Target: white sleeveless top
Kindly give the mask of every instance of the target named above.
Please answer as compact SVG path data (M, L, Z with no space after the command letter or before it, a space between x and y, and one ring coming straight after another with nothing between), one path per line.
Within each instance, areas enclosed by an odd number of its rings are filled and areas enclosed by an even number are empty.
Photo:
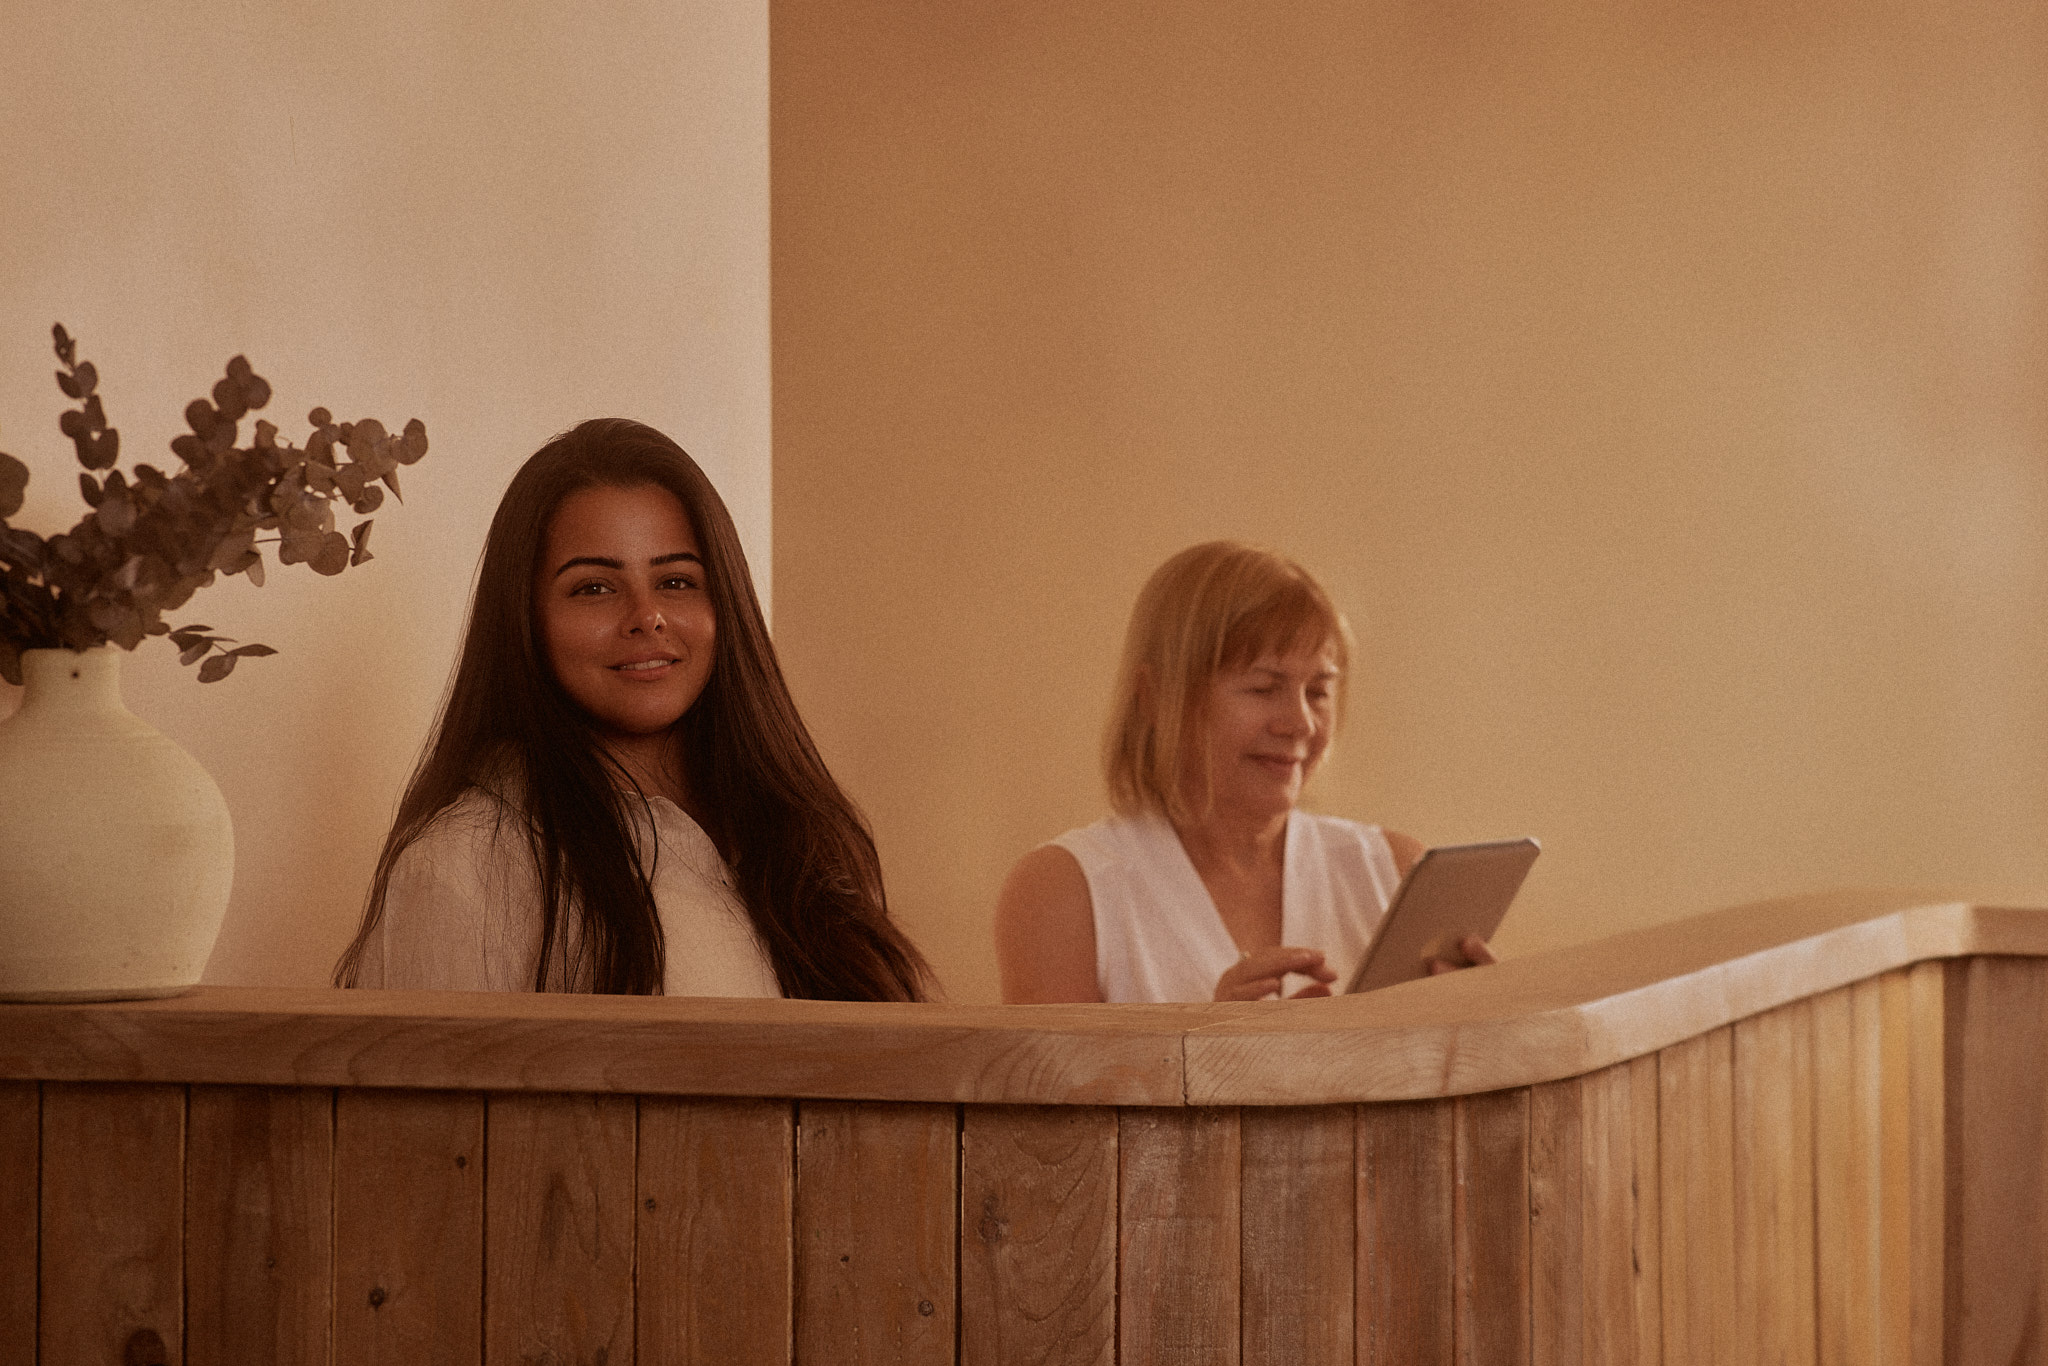
M443 811L393 863L381 919L364 946L357 985L376 988L502 991L533 991L542 932L539 878L515 808L473 787ZM657 795L633 813L634 833L650 882L665 941L665 994L673 996L780 997L778 978L734 887L733 877L708 835L674 803ZM577 938L573 925L554 945L550 990L589 990L574 969Z
M1077 859L1089 885L1095 927L1098 986L1107 1002L1211 1001L1218 978L1240 959L1237 947L1172 826L1162 815L1148 814L1135 817L1113 816L1051 841ZM1296 810L1290 813L1283 855L1281 944L1322 950L1340 985L1353 973L1400 880L1393 853L1380 827ZM1309 980L1289 978L1286 990L1297 990Z

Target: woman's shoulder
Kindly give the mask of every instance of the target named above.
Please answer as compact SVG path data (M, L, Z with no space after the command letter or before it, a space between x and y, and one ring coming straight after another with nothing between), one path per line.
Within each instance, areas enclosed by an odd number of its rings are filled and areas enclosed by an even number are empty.
M1178 843L1172 827L1163 817L1147 813L1134 815L1112 814L1089 825L1067 831L1033 853L1055 849L1062 850L1085 868L1147 857Z
M358 984L366 986L466 990L530 990L533 934L534 878L521 833L523 817L497 795L472 787L434 813L394 856L389 867L374 932L364 942Z
M1401 876L1419 859L1425 848L1422 842L1411 835L1376 824L1361 822L1337 816L1297 809L1295 815L1303 834L1326 850L1346 847L1360 849L1370 860L1382 856L1390 858Z

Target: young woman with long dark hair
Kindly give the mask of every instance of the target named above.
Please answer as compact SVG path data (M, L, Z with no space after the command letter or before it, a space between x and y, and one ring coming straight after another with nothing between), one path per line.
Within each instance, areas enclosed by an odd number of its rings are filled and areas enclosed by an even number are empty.
M517 473L491 522L456 678L379 857L360 930L335 970L340 986L924 1000L931 984L927 963L888 917L876 849L865 823L824 767L784 684L729 511L695 462L661 432L622 418L590 420L546 443Z

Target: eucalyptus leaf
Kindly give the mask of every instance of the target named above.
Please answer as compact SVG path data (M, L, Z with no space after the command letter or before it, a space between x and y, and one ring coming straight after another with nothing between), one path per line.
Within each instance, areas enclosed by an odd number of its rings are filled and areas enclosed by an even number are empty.
M367 547L373 523L368 519L356 525L351 534L352 550L350 561L351 567L356 566L374 558Z
M351 553L350 539L338 532L329 532L322 537L319 549L310 561L311 567L318 573L328 576L340 574L348 567Z
M259 643L251 643L227 652L230 656L255 658L275 655L277 651L273 648Z
M0 517L9 517L18 512L25 500L25 490L30 478L30 471L25 463L6 453L0 451Z
M124 538L134 529L136 513L133 501L123 493L105 499L97 512L102 529L115 539Z
M221 654L207 658L200 667L198 678L201 683L210 683L222 680L232 672L237 662L237 657L232 654Z

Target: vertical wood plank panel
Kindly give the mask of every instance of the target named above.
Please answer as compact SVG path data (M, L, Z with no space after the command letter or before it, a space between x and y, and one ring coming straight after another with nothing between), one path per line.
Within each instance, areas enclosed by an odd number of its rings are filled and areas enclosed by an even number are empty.
M1123 1362L1171 1362L1181 1366L1232 1366L1239 1361L1240 1253L1240 1131L1238 1111L1230 1109L1127 1109L1120 1112L1119 1344Z
M1529 1090L1528 1206L1531 1265L1530 1312L1530 1354L1535 1366L1579 1366L1583 1359L1585 1319L1585 1148L1583 1084L1577 1079L1536 1085Z
M1725 1027L1662 1050L1659 1056L1663 1320L1664 1358L1668 1366L1707 1366L1735 1359L1738 1335L1736 1331L1732 1062L1732 1031Z
M1359 1251L1356 1288L1357 1360L1361 1366L1448 1366L1455 1358L1455 1253L1453 1233L1456 1132L1455 1101L1367 1104L1356 1111Z
M1456 1172L1453 1221L1457 1341L1456 1354L1460 1366L1520 1366L1530 1355L1529 1090L1516 1089L1457 1098Z
M793 1321L794 1108L788 1101L685 1099L649 1096L639 1101L636 1315L639 1366L681 1366L687 1362L734 1366L786 1366L791 1357Z
M634 1359L633 1300L636 1111L634 1097L611 1095L502 1094L490 1097L486 1112L485 1360L491 1366L524 1366L549 1361L630 1366Z
M1639 1366L1657 1366L1665 1361L1663 1346L1663 1272L1662 1253L1664 1225L1661 1183L1661 1059L1653 1054L1632 1060L1628 1065L1634 1164L1633 1187L1635 1198L1635 1322L1637 1337L1636 1360Z
M41 1099L36 1082L0 1082L0 1366L34 1366L36 1356L38 1216L40 1169Z
M803 1102L799 1110L796 1216L797 1270L796 1358L807 1365L952 1362L955 1348L958 1112L952 1105Z
M189 1095L186 1171L186 1277L187 1359L191 1366L238 1366L259 1361L271 1366L325 1365L331 1352L333 1093L325 1088L194 1086Z
M1879 1021L1879 1124L1877 1278L1877 1360L1880 1366L1909 1366L1912 1349L1912 1221L1914 1209L1912 1182L1911 1032L1912 1014L1909 974L1901 970L1883 974L1875 983Z
M1637 1359L1636 1290L1636 1191L1631 1068L1624 1063L1584 1077L1581 1081L1583 1361L1589 1366L1633 1366Z
M1909 1104L1912 1112L1910 1147L1911 1183L1913 1206L1910 1237L1912 1326L1911 1359L1915 1366L1942 1366L1945 1233L1944 1149L1945 1119L1943 990L1947 971L1944 962L1920 962L1909 970L1910 1024Z
M484 1129L486 1100L479 1094L343 1089L335 1099L335 1361L346 1366L397 1366L425 1362L460 1366L482 1362L483 1348Z
M1878 1193L1880 1150L1880 1022L1874 981L1828 992L1812 999L1816 1056L1815 1129L1818 1360L1824 1366L1874 1366L1877 1361Z
M1733 1026L1738 1326L1746 1339L1743 1359L1769 1366L1811 1366L1815 1359L1814 1168L1814 1065L1811 1003L1801 1001L1740 1021Z
M118 1363L132 1357L157 1357L167 1366L183 1363L183 1177L186 1107L185 1088L166 1085L44 1083L42 1108L41 1279L38 1328L43 1363Z
M1118 1198L1118 1119L1113 1107L1024 1106L966 1106L961 1138L961 1360L965 1366L1052 1362L1108 1366L1115 1361Z
M1242 1143L1242 1359L1246 1366L1287 1366L1294 1363L1350 1366L1354 1356L1354 1301L1356 1273L1356 1127L1353 1106L1249 1108L1240 1111Z
M1948 961L1944 986L1946 1116L1945 1164L1946 1268L1944 1321L1945 1361L1951 1366L2037 1366L2047 1353L2040 1279L2048 1247L2043 1228L2043 1152L2048 1126L2048 960L1979 957Z

